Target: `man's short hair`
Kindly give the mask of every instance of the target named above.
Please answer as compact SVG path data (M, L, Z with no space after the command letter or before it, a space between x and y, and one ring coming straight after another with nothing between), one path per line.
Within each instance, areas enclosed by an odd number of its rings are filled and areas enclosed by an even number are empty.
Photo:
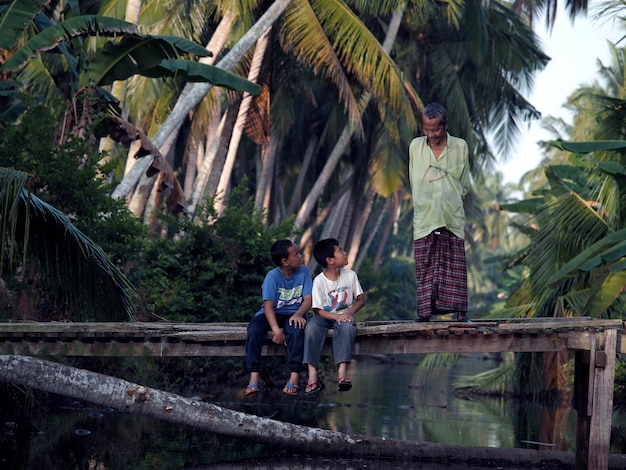
M448 121L448 114L446 108L438 103L434 102L427 105L422 111L422 115L428 118L428 119L432 119L439 118L441 124L446 124Z
M340 246L337 240L333 238L328 238L319 241L315 244L313 252L315 260L325 269L327 268L327 258L334 257L335 250L334 246Z
M276 266L280 266L283 259L289 258L289 248L295 244L289 239L282 239L284 240L279 240L273 243L271 249L271 257Z

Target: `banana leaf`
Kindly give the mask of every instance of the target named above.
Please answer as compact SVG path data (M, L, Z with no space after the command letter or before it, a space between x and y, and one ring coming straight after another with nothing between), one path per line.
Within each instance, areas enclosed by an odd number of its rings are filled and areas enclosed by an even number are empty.
M11 49L16 43L19 36L37 13L41 10L42 5L46 3L41 0L14 0L11 4L0 7L0 49Z
M52 49L63 41L78 37L95 35L109 37L116 36L123 33L131 33L135 31L136 26L123 20L95 15L88 15L71 18L58 23L43 31L29 40L12 55L8 59L0 69L4 71L9 70L15 70L20 68L33 57L37 52L46 51Z

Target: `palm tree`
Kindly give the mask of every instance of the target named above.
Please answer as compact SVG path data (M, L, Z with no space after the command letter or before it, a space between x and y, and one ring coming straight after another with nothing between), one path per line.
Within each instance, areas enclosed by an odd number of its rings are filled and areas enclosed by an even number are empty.
M231 70L260 37L278 18L293 0L275 0L263 15L218 63L216 67L223 70ZM178 129L187 115L202 99L211 88L211 83L190 85L187 93L180 98L167 118L152 139L157 148L161 147L169 137L173 133ZM150 165L150 159L146 158L137 162L112 193L113 198L125 197L134 187L142 175Z

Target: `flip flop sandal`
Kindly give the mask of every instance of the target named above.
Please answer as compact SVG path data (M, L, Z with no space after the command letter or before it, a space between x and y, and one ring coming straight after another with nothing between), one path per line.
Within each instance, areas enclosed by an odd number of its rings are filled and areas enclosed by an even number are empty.
M315 383L307 384L307 385L305 389L305 394L308 395L316 394L318 392L322 390L322 389L321 385L317 382L313 382Z
M250 384L246 387L245 392L245 396L249 396L259 392L260 390L259 385L256 381L255 383Z
M285 386L282 391L286 394L292 396L297 396L298 394L298 389L299 389L298 385L291 384L290 382L287 382Z
M350 380L346 378L340 378L338 381L338 386L337 390L340 391L347 391L351 389L352 388L352 384Z

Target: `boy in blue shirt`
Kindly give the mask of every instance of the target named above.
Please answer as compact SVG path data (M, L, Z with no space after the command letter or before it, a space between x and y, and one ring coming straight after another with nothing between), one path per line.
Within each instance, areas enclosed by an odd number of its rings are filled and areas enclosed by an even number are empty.
M332 344L334 361L338 366L338 391L348 391L353 386L347 375L347 365L352 359L352 352L356 334L356 324L354 316L365 304L365 296L356 273L352 270L344 268L348 263L347 253L341 247L336 239L328 238L319 241L314 248L314 258L325 269L313 281L312 305L314 313L307 323L305 331L304 362L308 367L308 382L305 390L306 394L313 394L322 389L318 382L317 369L329 328L333 328Z
M302 264L303 257L296 245L290 240L277 240L271 247L271 257L277 267L268 272L262 285L263 305L250 322L247 329L246 351L247 367L250 373L249 383L245 391L246 396L259 392L260 367L263 344L270 329L273 334L272 341L277 344L285 344L287 348L287 365L290 371L290 376L282 392L295 397L298 393L299 374L303 369L303 355L305 316L312 305L312 281L309 269Z

